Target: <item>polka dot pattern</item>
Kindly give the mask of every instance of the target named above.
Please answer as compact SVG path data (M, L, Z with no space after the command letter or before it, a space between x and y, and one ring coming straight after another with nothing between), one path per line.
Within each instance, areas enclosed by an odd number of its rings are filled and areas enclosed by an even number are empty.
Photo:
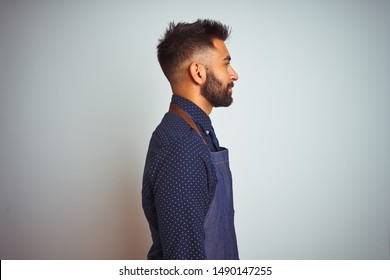
M152 235L153 244L148 254L148 259L206 259L204 244L205 237L204 228L204 221L217 184L216 172L210 157L210 151L216 150L207 132L212 130L211 120L202 110L193 103L179 96L172 96L172 103L183 109L191 116L201 132L209 147L206 146L195 130L190 127L181 117L171 113L167 113L152 135L146 160L143 179L142 200L144 211L149 224Z

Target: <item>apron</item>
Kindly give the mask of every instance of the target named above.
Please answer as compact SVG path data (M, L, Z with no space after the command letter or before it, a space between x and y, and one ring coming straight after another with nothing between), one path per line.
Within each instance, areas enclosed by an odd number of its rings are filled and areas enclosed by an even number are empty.
M210 152L212 162L215 168L218 181L212 201L207 212L204 224L205 238L205 250L207 259L214 260L239 260L238 251L234 223L234 213L232 187L232 178L229 163L228 149L222 148L217 152ZM199 134L206 146L207 144L193 120L183 109L173 104L171 104L169 112L180 116Z

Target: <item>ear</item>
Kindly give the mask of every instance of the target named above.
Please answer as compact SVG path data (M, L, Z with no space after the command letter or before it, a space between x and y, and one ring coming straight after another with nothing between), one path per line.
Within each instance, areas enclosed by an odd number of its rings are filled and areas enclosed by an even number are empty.
M202 86L206 79L206 70L204 66L198 62L193 62L192 64L191 62L189 69L190 75L192 79L195 83Z

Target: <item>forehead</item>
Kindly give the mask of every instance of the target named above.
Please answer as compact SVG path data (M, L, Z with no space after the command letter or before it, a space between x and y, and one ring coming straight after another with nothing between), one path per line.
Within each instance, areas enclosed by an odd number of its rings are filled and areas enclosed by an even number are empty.
M223 40L218 39L214 39L213 42L215 48L213 51L213 52L217 59L219 58L223 59L230 55L227 48Z

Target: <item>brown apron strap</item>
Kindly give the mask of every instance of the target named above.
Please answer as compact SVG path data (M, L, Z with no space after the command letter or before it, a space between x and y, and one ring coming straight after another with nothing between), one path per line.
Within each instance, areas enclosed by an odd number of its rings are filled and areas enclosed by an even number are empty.
M204 143L207 147L208 146L205 140L199 130L195 123L189 115L182 109L176 105L174 104L170 104L169 112L170 112L179 116L184 119L187 123L188 124L195 130L202 139Z

